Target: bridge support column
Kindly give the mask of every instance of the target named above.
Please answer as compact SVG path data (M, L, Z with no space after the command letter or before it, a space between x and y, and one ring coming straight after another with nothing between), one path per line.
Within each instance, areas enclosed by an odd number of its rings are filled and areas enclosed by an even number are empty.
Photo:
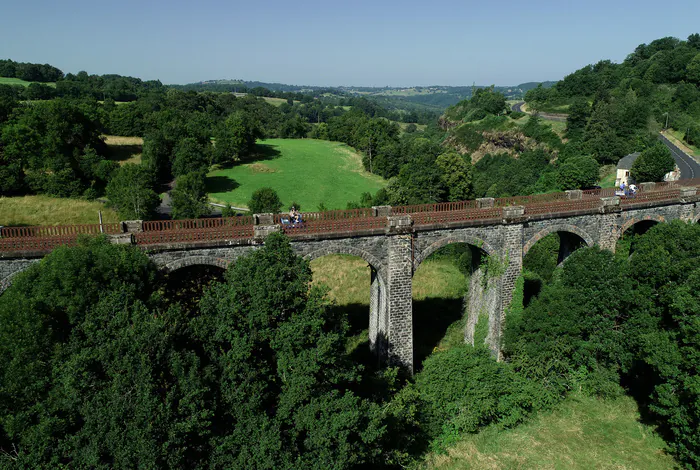
M382 284L378 271L373 267L371 267L370 306L369 336L370 350L382 360L387 356L388 325L385 288Z
M601 210L603 214L599 218L599 245L601 249L608 250L614 253L616 248L618 237L617 229L619 220L620 210L620 197L610 197L606 198L601 198L602 204Z
M558 256L557 264L560 264L564 262L568 256L583 245L585 245L585 242L581 238L574 234L567 232L559 232L560 244Z
M489 333L491 329L491 320L499 315L501 304L501 279L497 276L489 276L486 265L482 264L481 253L476 250L472 250L472 270L469 283L467 317L465 331L465 342L474 346L478 343L488 344ZM487 328L480 327L477 332L477 324L483 325Z
M500 274L497 284L500 289L500 306L493 318L489 322L489 335L487 342L497 359L501 361L502 335L505 325L506 313L511 305L516 282L522 271L523 257L523 235L524 227L522 223L514 223L502 226L503 256L501 267L502 273L493 273ZM519 221L517 212L512 219L513 223Z
M388 330L388 361L390 365L398 365L413 373L413 340L412 317L412 296L413 242L411 233L401 233L394 235L390 235L388 242L388 300L387 304Z

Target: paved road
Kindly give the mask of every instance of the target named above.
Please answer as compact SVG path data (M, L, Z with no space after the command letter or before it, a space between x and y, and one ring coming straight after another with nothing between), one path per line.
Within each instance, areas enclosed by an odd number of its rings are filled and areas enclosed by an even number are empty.
M668 139L664 135L660 134L659 135L660 140L669 148L673 157L681 172L681 179L700 177L700 164L691 157L682 151Z
M566 114L549 113L539 112L538 115L541 119L545 120L561 122L566 122L568 115ZM522 107L526 102L519 102L511 105L511 110L517 112L523 112ZM528 114L532 113L526 112Z

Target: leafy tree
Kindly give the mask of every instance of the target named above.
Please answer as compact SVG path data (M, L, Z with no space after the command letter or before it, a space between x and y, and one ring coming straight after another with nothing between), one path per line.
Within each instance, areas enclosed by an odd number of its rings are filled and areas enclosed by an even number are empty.
M471 180L471 164L458 154L454 152L449 152L438 156L436 160L436 164L443 174L442 177L444 184L448 192L447 201L461 201L470 199L472 195Z
M140 250L111 244L102 239L81 242L76 248L59 248L17 278L0 299L0 446L14 454L2 452L0 465L14 468L107 467L192 467L206 457L206 439L211 412L205 388L206 374L194 354L179 348L182 319L176 310L155 314L149 303L155 280L155 267Z
M211 207L208 202L208 197L204 181L205 174L201 172L191 172L177 177L175 181L175 186L171 191L173 217L177 219L189 219L198 218L211 212Z
M214 154L217 162L235 162L246 158L253 152L256 139L262 136L258 127L249 114L241 112L235 112L228 117L215 133L215 139Z
M557 175L557 181L559 186L562 190L581 189L593 186L598 181L599 175L599 165L593 158L586 156L569 158L560 165Z
M174 156L172 166L172 174L176 177L195 172L197 173L206 172L210 164L210 157L208 153L208 149L203 146L194 138L189 137L180 140L176 145L174 151Z
M371 464L380 458L379 443L385 433L378 405L355 395L349 388L358 376L344 354L347 322L338 310L329 308L322 289L316 286L310 288L311 272L308 262L295 255L286 237L274 233L266 239L264 248L238 260L228 273L226 283L213 288L200 302L201 317L196 320L197 335L206 346L206 352L220 377L221 404L216 414L218 421L227 424L215 441L212 463L216 467L341 468Z
M144 138L142 157L142 166L147 169L153 177L154 183L160 183L169 182L172 178L171 160L174 149L174 145L172 141L168 140L163 133L159 131L148 133Z
M665 174L673 170L675 166L675 162L668 148L660 143L654 144L654 146L644 150L634 162L630 172L635 181L640 182L647 182L662 181Z
M142 220L147 220L151 218L160 202L158 195L152 188L152 177L149 171L140 165L130 164L124 164L115 174L108 184L106 190L106 194L111 204L115 206L121 217L125 219Z
M251 213L271 213L275 214L281 212L282 203L278 195L274 189L267 187L257 189L253 192L250 200L248 203L248 207Z

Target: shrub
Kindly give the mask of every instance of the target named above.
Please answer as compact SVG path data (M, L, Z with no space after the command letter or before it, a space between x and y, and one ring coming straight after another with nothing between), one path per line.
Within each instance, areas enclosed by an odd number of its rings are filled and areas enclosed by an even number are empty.
M250 200L248 203L249 210L254 214L259 213L278 213L281 211L282 203L278 195L274 189L268 187L264 187L254 191Z

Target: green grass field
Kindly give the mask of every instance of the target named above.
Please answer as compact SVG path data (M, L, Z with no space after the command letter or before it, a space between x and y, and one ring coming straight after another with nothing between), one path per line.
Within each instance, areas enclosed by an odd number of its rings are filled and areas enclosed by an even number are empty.
M56 198L40 195L12 197L0 197L0 225L11 226L58 225L87 224L95 224L99 223L98 211L102 211L103 222L107 223L119 221L117 213L100 202L63 198Z
M601 400L596 398L572 395L554 410L537 415L531 421L510 430L502 430L492 427L473 435L466 435L460 442L448 449L447 455L430 455L426 460L425 468L442 470L465 469L641 469L649 470L678 468L674 459L665 452L665 443L654 431L652 427L639 422L639 412L633 399L627 396L616 399Z
M126 137L120 136L102 135L108 147L107 159L116 161L121 165L128 163L141 163L141 159L143 144L143 137Z
M29 86L30 82L15 78L1 77L0 78L0 84L9 85L20 85L25 87ZM56 86L55 82L47 82L49 83L44 83L44 84L49 86L54 87Z
M215 169L209 173L206 182L210 198L214 201L231 204L237 207L245 207L255 189L267 186L276 190L284 205L283 210L293 202L300 203L302 211L316 211L321 203L328 209L345 209L348 201L359 201L362 192L375 193L387 183L381 177L367 173L362 167L361 156L354 150L346 145L340 143L309 139L270 139L258 143L259 158L254 162L236 166L226 169Z

